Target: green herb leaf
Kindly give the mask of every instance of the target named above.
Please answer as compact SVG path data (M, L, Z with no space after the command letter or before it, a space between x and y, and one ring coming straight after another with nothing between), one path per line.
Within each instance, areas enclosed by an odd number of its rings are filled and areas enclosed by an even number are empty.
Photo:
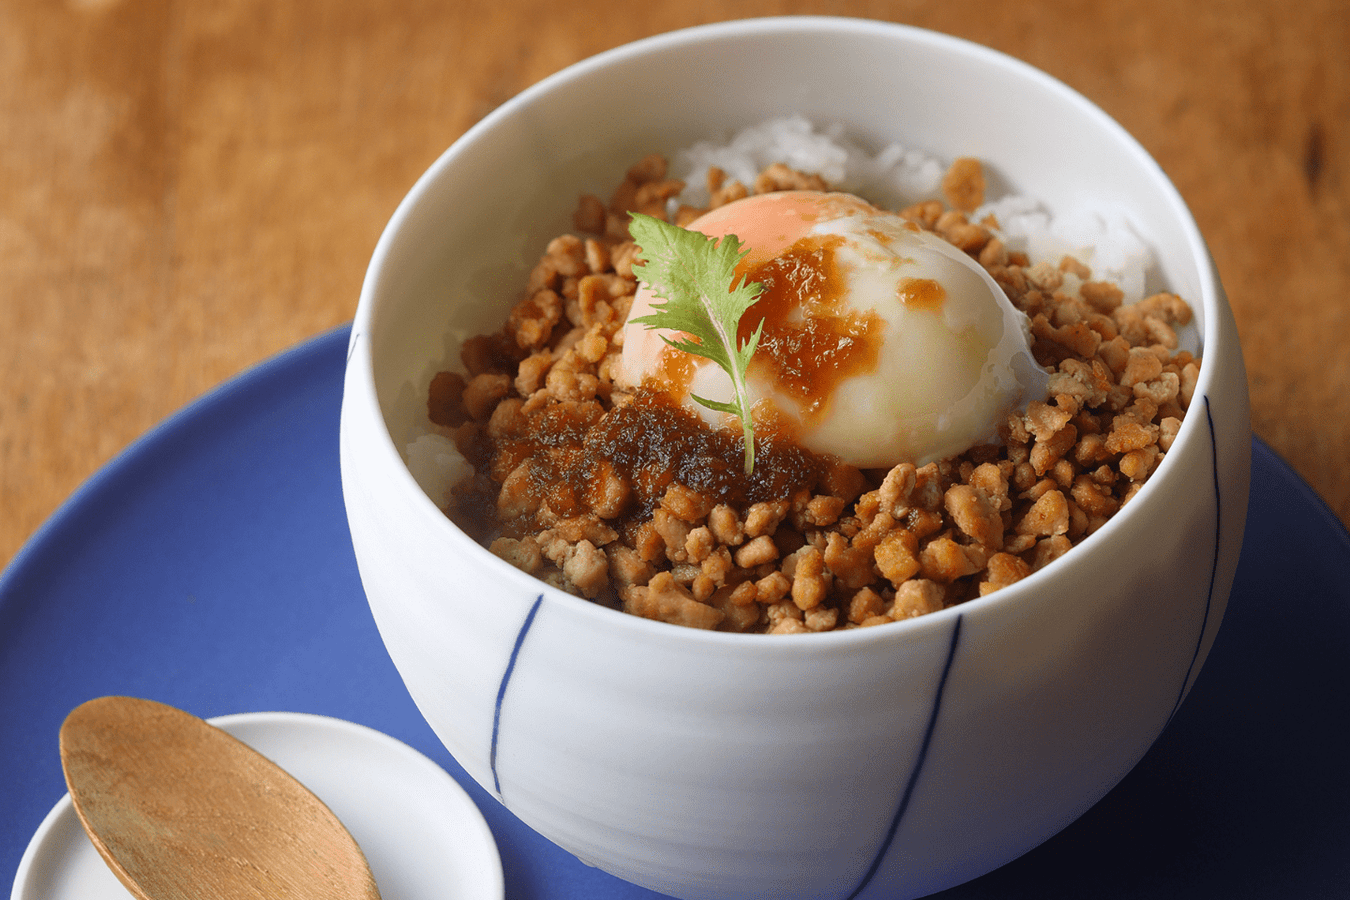
M714 362L730 376L734 393L734 402L726 403L691 395L695 401L710 409L737 415L742 423L745 451L745 473L752 474L754 465L753 424L745 379L746 370L761 337L762 321L748 340L738 346L737 337L740 320L762 291L763 286L755 282L736 284L736 266L745 255L738 237L729 234L718 240L640 213L633 213L629 229L644 261L633 266L633 272L662 302L652 304L653 313L633 320L649 329L666 329L687 335L678 339L661 336L670 346Z

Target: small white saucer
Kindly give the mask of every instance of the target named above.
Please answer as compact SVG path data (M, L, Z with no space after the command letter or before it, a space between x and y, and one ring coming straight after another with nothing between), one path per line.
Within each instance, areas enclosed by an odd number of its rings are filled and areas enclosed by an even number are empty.
M381 732L339 719L299 713L243 713L209 720L286 769L325 803L349 830L364 852L384 900L501 900L504 895L503 875L496 844L483 817L469 796L441 767L412 748ZM106 866L84 832L67 793L43 820L20 861L10 900L124 900L131 896Z

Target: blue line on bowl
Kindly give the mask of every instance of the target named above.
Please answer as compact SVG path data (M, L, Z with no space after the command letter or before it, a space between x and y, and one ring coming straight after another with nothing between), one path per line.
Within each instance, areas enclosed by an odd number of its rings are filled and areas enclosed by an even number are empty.
M958 615L955 619L947 655L936 689L928 722L916 761L908 779L904 793L883 841L866 873L859 884L848 896L848 900L854 900L868 885L875 876L891 845L908 808L926 759L941 708L944 689L955 658L961 632L962 616Z
M514 642L499 688L495 702L489 759L495 792L501 800L501 787L497 767L497 753L502 703L525 638L531 627L543 600L542 593L535 600L527 614Z
M1173 708L1168 720L1169 723L1180 707L1195 670L1200 654L1208 624L1219 563L1222 532L1222 496L1220 486L1218 466L1218 452L1213 415L1209 400L1205 397L1205 412L1211 440L1212 467L1215 505L1215 536L1209 584L1202 621L1193 655Z

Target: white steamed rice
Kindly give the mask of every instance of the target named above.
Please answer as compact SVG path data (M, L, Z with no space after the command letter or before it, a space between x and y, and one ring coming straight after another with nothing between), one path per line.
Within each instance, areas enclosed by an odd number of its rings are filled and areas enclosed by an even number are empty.
M405 463L418 485L438 506L444 508L449 502L452 488L473 477L473 470L452 439L441 432L432 430L435 426L427 420L413 426L412 437L404 449Z
M729 179L751 185L759 172L776 161L799 171L819 175L836 188L858 195L883 208L898 209L926 199L941 199L941 181L949 162L893 143L872 154L849 139L841 125L817 126L802 116L789 116L749 126L724 141L705 140L676 152L671 158L671 174L688 185L676 201L698 207L707 205L706 173L711 165L721 168ZM1093 268L1093 278L1116 282L1128 303L1142 298L1153 255L1122 215L1085 210L1052 217L1039 201L1012 194L989 201L969 217L976 222L992 214L999 224L998 232L1009 248L1026 252L1033 262L1044 260L1056 262L1067 253Z
M705 175L712 165L721 168L730 179L751 185L761 170L779 161L796 170L821 176L835 188L862 196L879 206L901 207L922 199L938 197L945 168L936 158L893 144L872 155L845 136L842 125L817 127L802 116L794 116L766 121L743 129L724 142L705 140L676 152L671 159L671 174L687 183L679 201L700 208L709 202Z

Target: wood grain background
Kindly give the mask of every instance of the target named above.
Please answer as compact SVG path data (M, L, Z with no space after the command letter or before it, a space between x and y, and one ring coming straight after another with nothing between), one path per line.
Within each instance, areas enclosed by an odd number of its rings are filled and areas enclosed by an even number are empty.
M1004 0L751 0L739 3L698 0L495 0L211 0L0 0L0 565L5 564L52 511L99 466L170 413L255 362L350 319L370 251L401 196L444 148L485 113L538 79L596 52L654 33L722 19L792 13L852 15L911 23L981 42L1039 66L1087 95L1137 136L1176 183L1201 223L1236 311L1250 375L1255 430L1298 470L1344 522L1350 522L1350 3L1340 0L1173 0L1008 2Z

